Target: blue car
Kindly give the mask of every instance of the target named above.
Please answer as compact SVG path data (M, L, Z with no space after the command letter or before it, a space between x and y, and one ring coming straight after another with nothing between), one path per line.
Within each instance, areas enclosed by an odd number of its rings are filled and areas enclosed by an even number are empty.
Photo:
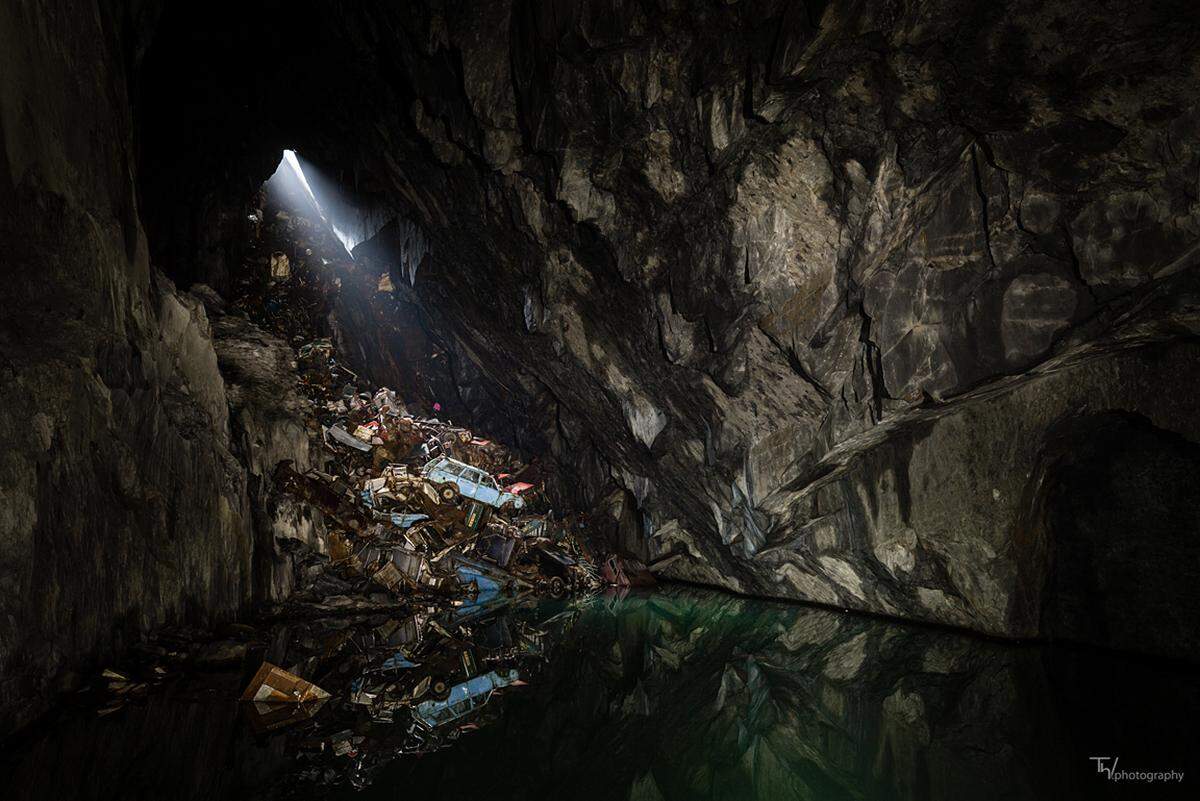
M443 456L429 461L422 469L422 473L427 480L440 487L438 492L444 501L455 501L455 487L461 497L489 505L499 509L511 508L518 510L524 508L525 502L517 494L501 489L495 480L489 473L462 462Z
M501 674L494 671L474 677L450 688L445 699L423 701L414 708L413 713L417 720L430 728L441 726L463 717L486 704L495 690L514 685L520 680L518 670L511 669Z

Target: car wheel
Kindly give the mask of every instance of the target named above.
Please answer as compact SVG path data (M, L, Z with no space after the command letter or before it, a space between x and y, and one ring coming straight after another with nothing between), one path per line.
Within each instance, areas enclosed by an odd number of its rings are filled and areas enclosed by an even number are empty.
M449 693L449 689L445 682L439 680L432 685L431 692L432 697L439 701L447 698Z
M443 502L448 503L452 503L456 501L459 493L457 489L454 485L446 484L448 485L443 485L439 491L439 495Z

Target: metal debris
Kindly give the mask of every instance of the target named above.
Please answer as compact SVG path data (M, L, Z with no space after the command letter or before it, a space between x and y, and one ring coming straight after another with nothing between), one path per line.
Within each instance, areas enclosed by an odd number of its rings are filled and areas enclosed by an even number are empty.
M264 662L247 687L240 700L264 703L304 703L330 698L329 693L312 683L269 663Z

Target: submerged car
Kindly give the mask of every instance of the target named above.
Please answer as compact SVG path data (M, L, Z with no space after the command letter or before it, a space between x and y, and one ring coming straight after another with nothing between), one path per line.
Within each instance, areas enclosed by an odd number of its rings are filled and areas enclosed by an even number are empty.
M417 704L413 711L414 716L425 725L432 729L462 718L487 703L495 690L501 689L518 683L519 675L517 670L509 669L502 674L495 671L476 676L450 688L445 698L438 700L427 700Z
M501 509L511 508L518 510L524 508L525 502L517 493L501 488L489 473L467 464L448 457L442 456L429 461L422 469L423 476L432 483L439 485L443 500L454 500L456 495Z

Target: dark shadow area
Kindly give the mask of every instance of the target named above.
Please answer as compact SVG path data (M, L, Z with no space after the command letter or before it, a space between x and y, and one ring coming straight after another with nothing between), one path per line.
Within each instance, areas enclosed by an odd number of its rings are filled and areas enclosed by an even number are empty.
M1046 635L1166 654L1200 654L1200 642L1190 610L1200 607L1200 572L1195 558L1200 530L1200 446L1176 434L1158 428L1140 415L1111 412L1071 418L1048 433L1048 465L1043 479L1044 505L1051 564L1041 625Z

